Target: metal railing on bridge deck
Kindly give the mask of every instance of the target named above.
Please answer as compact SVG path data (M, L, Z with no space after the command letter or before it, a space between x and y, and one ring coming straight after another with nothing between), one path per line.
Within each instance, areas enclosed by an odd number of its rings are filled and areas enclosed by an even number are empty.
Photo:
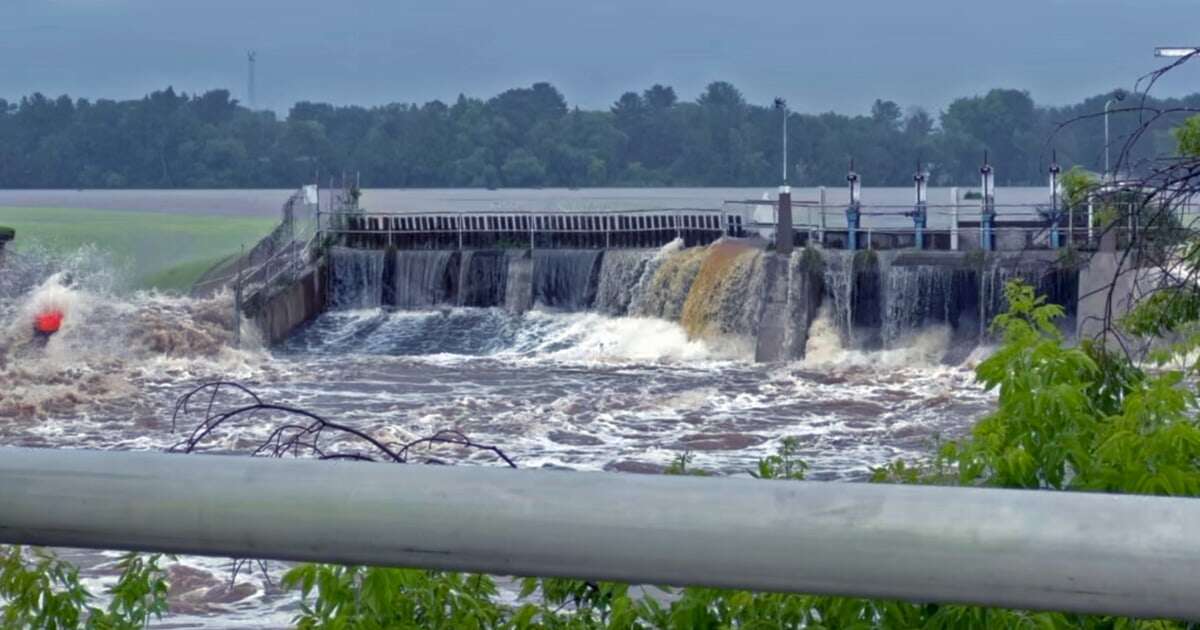
M433 212L411 213L368 212L356 209L317 213L320 234L333 236L341 243L354 247L424 249L545 248L602 248L657 247L680 238L686 246L706 245L724 236L760 235L773 241L778 211L773 200L731 202L741 208L534 212ZM946 204L925 204L926 227L920 229L922 248L948 250L987 249L1016 250L1070 247L1085 249L1097 247L1101 234L1117 231L1126 245L1143 229L1135 212L1107 205L1088 203L1085 208L1068 208L1049 214L1044 204L988 204L994 219L986 229L984 206L967 200ZM858 205L858 225L851 240L845 205L797 200L793 205L794 231L795 245L814 243L833 248L892 249L916 247L918 230L913 224L914 206L896 204ZM1193 230L1197 217L1182 207L1169 225L1157 231ZM1116 226L1098 226L1103 212L1120 216Z
M321 233L333 236L346 245L371 248L392 247L415 249L551 248L604 248L659 247L679 238L687 246L706 245L724 236L744 236L743 218L740 214L714 210L692 209L668 210L625 210L606 212L478 212L388 213L362 211L321 213L319 219Z
M522 575L842 595L1135 616L1200 619L1200 538L1193 533L1200 516L1200 500L1112 494L554 471L465 466L399 465L204 455L0 448L0 543L166 552L230 557L367 564Z
M1082 207L1061 209L1056 216L1048 215L1047 204L990 204L990 208L995 211L993 228L988 229L995 249L1019 250L1070 247L1081 249L1096 248L1102 235L1113 234L1117 247L1127 247L1136 239L1162 239L1174 234L1195 234L1200 227L1200 215L1190 202L1172 209L1149 225L1139 214L1140 207L1133 203L1115 203L1090 200ZM922 229L925 249L955 250L980 249L985 237L983 208L976 199L953 203L924 205L928 226ZM914 206L901 204L859 204L859 224L856 231L859 249L894 249L915 247L917 229L913 225ZM820 244L826 247L841 248L847 246L849 228L845 204L800 200L792 201L795 245ZM749 200L725 203L759 208L749 211L743 228L773 241L779 208L772 200ZM1113 221L1106 225L1100 225L1101 220Z

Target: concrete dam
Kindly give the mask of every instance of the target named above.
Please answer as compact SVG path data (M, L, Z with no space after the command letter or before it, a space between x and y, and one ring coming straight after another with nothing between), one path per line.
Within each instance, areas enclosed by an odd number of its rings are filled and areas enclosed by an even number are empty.
M693 339L729 337L753 344L758 361L803 358L809 327L820 308L828 309L844 346L868 351L900 346L907 336L929 325L950 326L956 339L975 345L996 313L1004 309L1003 287L1010 279L1022 279L1074 314L1077 292L1077 273L1057 264L1055 252L970 252L862 251L801 249L784 256L767 250L759 240L725 238L711 244L686 248L677 242L658 249L432 250L368 249L334 246L327 252L328 307L425 309L451 307L497 307L519 312L532 308L599 312L613 316L652 317L679 323Z
M1005 307L1004 288L1007 281L1020 278L1067 312L1064 329L1073 331L1079 293L1079 268L1064 257L1069 248L1047 246L1047 226L1020 226L1019 249L997 250L1008 239L977 235L980 227L944 230L954 238L935 238L935 232L881 240L854 226L838 230L790 225L790 196L780 195L777 225L756 224L743 212L692 210L528 214L470 213L392 214L366 212L343 204L331 212L317 212L315 231L302 266L284 265L283 281L274 280L269 260L283 255L295 261L302 256L287 245L271 245L267 263L257 268L262 285L247 292L242 311L256 322L269 343L281 343L298 327L327 309L395 309L498 308L519 314L533 308L568 312L591 311L613 316L655 318L678 323L692 339L731 339L750 349L759 362L804 358L811 326L820 313L833 324L844 348L868 350L899 348L913 333L934 325L950 329L956 351L968 350L988 337L988 325ZM1003 237L1005 228L996 224L995 233Z

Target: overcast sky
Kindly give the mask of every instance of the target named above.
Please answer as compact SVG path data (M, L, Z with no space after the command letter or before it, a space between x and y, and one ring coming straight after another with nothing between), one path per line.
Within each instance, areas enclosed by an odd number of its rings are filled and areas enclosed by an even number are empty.
M591 0L3 0L0 4L0 95L11 99L32 92L127 99L169 85L190 92L225 86L245 99L247 49L258 50L258 104L283 112L297 99L364 104L453 99L460 93L487 98L506 88L546 80L559 87L573 106L607 107L624 91L661 83L673 86L682 98L693 99L710 80L728 80L759 104L783 94L797 111L865 112L876 97L938 110L954 98L1002 86L1029 90L1038 103L1063 104L1132 82L1155 65L1153 46L1200 44L1200 0L764 0ZM1155 93L1174 95L1200 90L1200 63L1174 73Z

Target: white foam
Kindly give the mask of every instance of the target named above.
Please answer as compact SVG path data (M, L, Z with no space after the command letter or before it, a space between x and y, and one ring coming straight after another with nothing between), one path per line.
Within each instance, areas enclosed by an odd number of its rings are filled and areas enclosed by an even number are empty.
M231 348L233 319L232 302L228 294L201 300L149 292L118 293L113 273L105 270L103 255L86 264L90 249L62 258L49 258L31 266L28 291L17 287L0 308L0 415L20 418L87 414L91 407L124 397L139 397L138 380L206 374L250 374L261 359L253 334L246 334L243 352ZM40 338L33 329L37 315L54 309L64 314L60 330L47 338Z
M872 367L881 368L934 367L939 366L950 345L952 332L948 326L930 326L902 339L900 345L889 349L867 351L844 347L837 326L833 320L833 312L827 302L819 308L817 316L811 324L803 364L811 366L834 367Z
M545 358L563 361L607 361L658 362L702 361L739 358L734 350L699 340L690 340L681 326L675 323L653 318L633 317L609 317L593 313L563 314L532 311L525 317L538 325L543 335L530 349L531 353L541 355Z

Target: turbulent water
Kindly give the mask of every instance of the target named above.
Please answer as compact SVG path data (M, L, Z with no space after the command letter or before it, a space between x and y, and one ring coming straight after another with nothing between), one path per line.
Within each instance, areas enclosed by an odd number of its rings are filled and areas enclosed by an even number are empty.
M399 307L406 308L432 307L447 302L451 294L451 288L458 275L459 256L457 252L433 250L434 251L398 251L393 253L395 268L393 272L391 289L394 293L392 303Z
M331 255L333 284L330 297L333 308L366 308L379 307L383 301L384 289L383 278L386 252L375 250L364 250L344 248L334 248Z
M532 287L535 303L542 306L572 311L584 310L590 307L595 299L600 270L599 266L602 254L601 250L534 250L533 255L533 283Z
M232 348L232 307L228 295L202 300L120 292L89 251L68 259L11 259L0 272L0 445L117 449L165 449L182 438L169 418L175 399L196 384L219 378L241 381L269 401L287 402L350 424L382 440L399 443L443 429L460 429L477 441L499 446L522 466L641 472L656 472L684 451L695 454L693 466L740 475L793 436L817 479L862 479L872 467L899 457L920 457L938 437L958 436L991 406L991 397L972 382L971 361L943 363L954 332L942 318L897 317L885 350L867 351L844 339L854 302L834 281L810 332L806 360L772 365L755 364L746 340L761 306L763 252L748 247L714 252L671 245L659 251L628 251L601 259L593 252L534 252L531 280L536 309L517 316L504 308L510 259L504 252L386 254L339 250L334 256L333 309L274 351L258 347L247 329L241 349ZM294 612L295 597L272 590L260 576L244 575L230 588L227 562L184 557L171 571L178 586L171 603L181 625L285 625ZM255 417L218 431L207 445L214 450L248 452L278 424L279 418ZM895 295L937 308L939 281L916 269L892 280L888 308L903 311ZM68 313L63 331L44 344L31 333L31 315L52 305ZM109 583L111 554L70 552L96 588ZM491 463L487 456L450 450L437 456ZM846 268L828 266L826 280L842 278Z

